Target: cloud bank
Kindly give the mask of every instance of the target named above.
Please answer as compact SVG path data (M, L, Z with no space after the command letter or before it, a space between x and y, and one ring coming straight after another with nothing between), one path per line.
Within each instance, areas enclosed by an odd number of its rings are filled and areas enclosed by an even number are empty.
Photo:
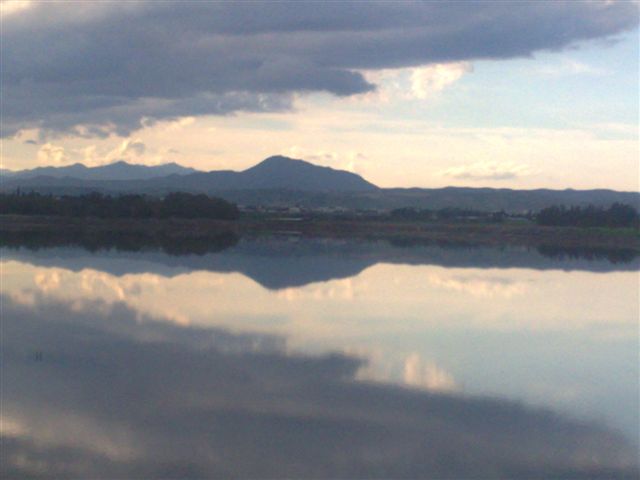
M144 2L38 3L20 2L20 8L4 8L2 19L2 136L12 135L24 128L39 128L46 133L70 133L82 136L124 135L160 119L251 111L278 111L291 109L294 93L323 91L344 97L376 89L361 72L381 69L416 68L435 64L528 56L537 51L563 49L585 40L606 38L634 27L638 23L637 6L626 2L520 2L507 6L502 2L481 2L470 8L467 3L376 3L346 2L323 4L316 2L297 2L294 9L288 2L240 3L196 2Z

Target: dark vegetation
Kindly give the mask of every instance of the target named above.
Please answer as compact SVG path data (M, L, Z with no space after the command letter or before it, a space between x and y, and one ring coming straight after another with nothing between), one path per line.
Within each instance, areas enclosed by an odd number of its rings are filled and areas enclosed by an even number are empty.
M163 197L134 194L126 194L115 196L93 193L77 196L62 196L46 195L34 192L22 193L18 190L13 193L0 193L0 215L23 215L60 216L70 218L94 217L108 219L163 219L167 218L233 220L240 218L240 211L236 205L220 198L182 192L170 193ZM474 209L449 207L437 209L423 209L411 207L395 208L388 213L372 211L363 214L346 211L329 213L307 212L298 212L298 219L353 220L364 219L382 221L388 220L404 222L450 222L501 223L508 220L533 221L542 226L569 227L636 228L640 227L640 217L637 210L631 205L616 202L608 207L589 205L585 207L557 205L544 208L537 213L508 214L504 211L485 211ZM270 212L262 212L254 220L268 219ZM280 214L287 214L287 207Z
M288 207L241 212L233 203L201 194L171 193L164 197L137 195L110 196L94 193L82 196L57 196L17 192L10 194L0 194L0 232L5 235L24 233L24 239L15 238L17 244L27 244L36 231L55 236L67 235L88 248L120 248L133 249L151 246L176 254L181 247L186 252L207 252L218 242L213 237L224 232L231 232L235 235L265 235L280 234L323 238L416 239L423 241L492 245L560 246L570 250L544 252L551 255L607 257L615 250L612 261L624 261L640 252L639 219L637 210L628 204L615 203L608 207L574 207L556 206L545 208L538 213L510 213L462 208L425 209L401 208L390 211L361 211L355 210L319 211ZM577 251L582 248L592 249L588 251Z
M234 220L239 218L239 211L236 205L221 199L200 194L178 193L170 193L162 198L132 194L113 196L94 193L78 196L55 196L36 193L22 193L18 191L10 194L0 194L0 214L58 216L73 217L124 218L203 218L225 220Z
M615 203L608 208L598 207L591 205L584 207L580 207L576 206L568 208L564 206L553 206L543 209L536 215L535 219L537 224L547 226L601 227L614 228L621 228L638 227L640 218L637 210L633 207L629 205L619 203Z
M640 217L637 210L633 206L620 203L614 203L607 208L600 206L589 205L584 207L574 206L555 205L542 209L536 214L532 213L509 215L503 211L491 212L472 209L456 208L449 207L435 210L407 207L395 209L390 212L391 219L405 221L473 221L485 223L499 223L509 219L534 220L538 225L564 227L580 227L589 228L593 227L614 228L637 228L640 224Z

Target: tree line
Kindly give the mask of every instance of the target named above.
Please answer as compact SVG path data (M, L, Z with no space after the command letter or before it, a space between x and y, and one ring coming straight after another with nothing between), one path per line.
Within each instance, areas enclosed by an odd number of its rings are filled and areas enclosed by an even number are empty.
M615 203L607 208L590 205L584 207L576 206L569 207L556 205L545 208L539 211L535 217L536 224L548 226L604 227L614 228L629 227L638 227L640 223L640 218L638 212L633 206L620 203Z
M232 220L239 218L239 211L236 205L222 199L201 194L192 194L180 192L171 193L163 197L155 197L143 195L131 194L116 196L105 195L98 193L76 196L57 196L34 193L22 193L18 191L10 194L0 194L0 214L35 215L48 215L70 217L127 218L202 218Z

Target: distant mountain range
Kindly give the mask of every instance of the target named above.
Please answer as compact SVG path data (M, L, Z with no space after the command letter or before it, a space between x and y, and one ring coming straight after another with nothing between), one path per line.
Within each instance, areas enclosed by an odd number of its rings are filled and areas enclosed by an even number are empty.
M185 175L197 172L195 169L181 166L175 163L171 163L155 166L150 166L134 164L130 164L124 161L119 161L107 165L94 167L88 167L80 163L61 167L40 167L28 170L14 171L0 169L0 175L11 180L24 179L36 179L40 177L57 178L71 178L79 180L110 180L138 180L164 177L172 175Z
M109 165L91 168L77 163L67 167L44 167L16 172L4 171L0 172L4 178L2 189L6 190L18 187L37 190L57 187L106 191L137 191L146 192L176 190L208 192L230 190L283 189L318 192L357 192L377 190L377 187L356 174L350 172L319 166L303 161L280 156L273 156L244 171L215 171L205 172L183 167L174 163L155 166L134 165L121 161Z
M454 187L432 189L410 188L381 189L354 173L315 165L304 161L280 156L273 156L244 171L200 171L173 163L155 166L134 165L121 161L100 167L89 167L79 164L63 167L44 167L20 171L0 170L0 191L8 192L17 190L57 194L81 194L95 191L110 194L128 193L163 194L173 191L182 191L215 195L245 206L297 206L311 208L388 209L407 207L435 209L454 207L490 211L504 210L510 212L535 211L553 204L607 206L617 201L640 207L640 193L605 190L524 190Z

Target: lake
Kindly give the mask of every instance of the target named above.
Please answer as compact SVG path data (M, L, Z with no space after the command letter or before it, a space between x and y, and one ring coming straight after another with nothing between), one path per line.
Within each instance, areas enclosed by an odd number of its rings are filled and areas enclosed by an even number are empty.
M2 472L4 478L293 478L637 478L639 438L639 263L638 256L542 248L441 245L413 242L374 242L275 236L240 239L210 251L145 247L88 249L70 245L2 247Z

